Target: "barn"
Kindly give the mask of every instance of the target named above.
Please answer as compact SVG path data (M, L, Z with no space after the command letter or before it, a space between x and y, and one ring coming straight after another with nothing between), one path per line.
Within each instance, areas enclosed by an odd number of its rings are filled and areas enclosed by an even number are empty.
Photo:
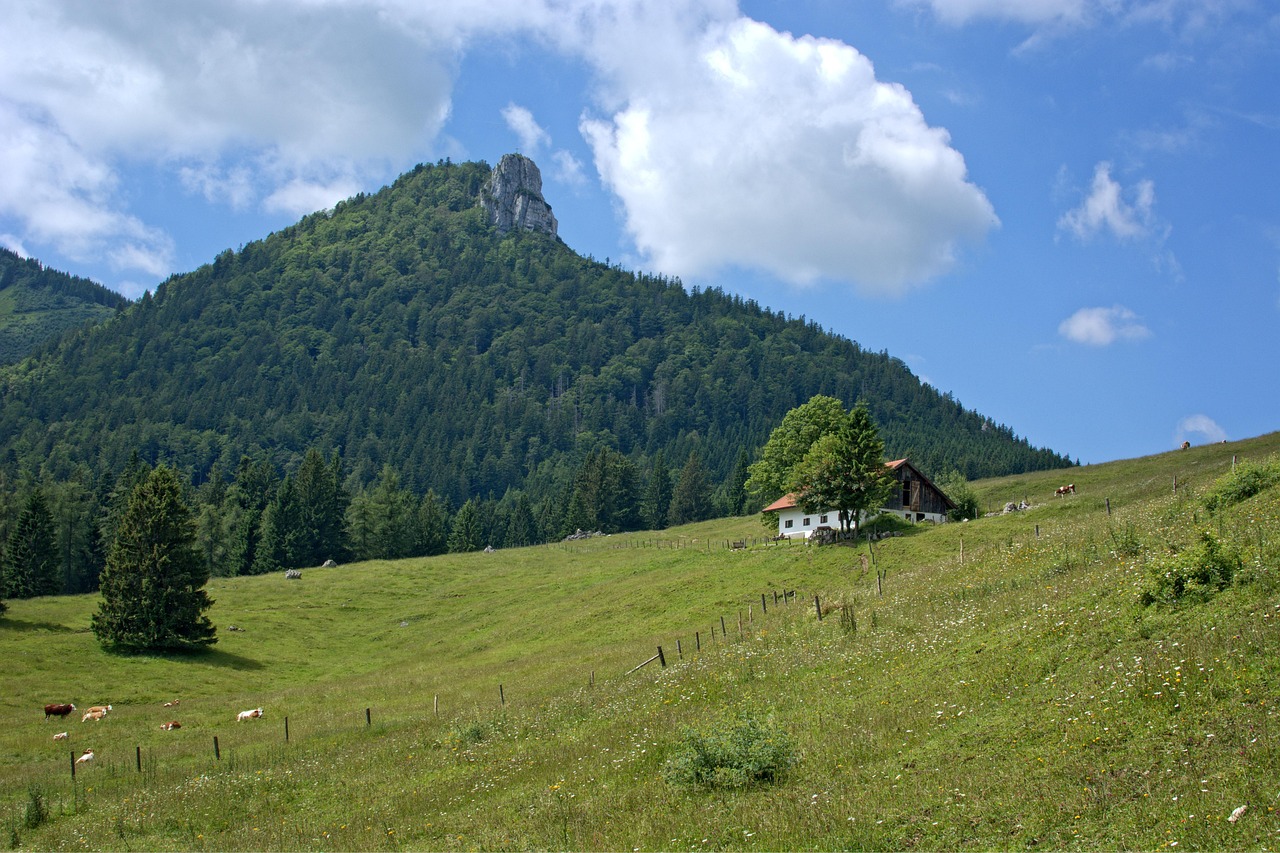
M946 522L948 511L955 508L955 504L936 486L905 458L886 463L898 484L888 502L879 512L896 515L913 522L926 521L940 523ZM777 512L779 537L794 538L798 537L809 538L820 528L839 528L838 510L825 510L815 513L805 513L797 504L797 494L788 494L764 508L763 512Z

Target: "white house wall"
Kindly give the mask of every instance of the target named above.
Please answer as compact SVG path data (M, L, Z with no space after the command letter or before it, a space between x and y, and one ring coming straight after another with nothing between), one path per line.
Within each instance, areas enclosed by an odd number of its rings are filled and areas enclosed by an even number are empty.
M798 508L778 510L779 536L790 538L810 538L814 530L820 527L828 527L838 531L840 527L838 511L831 510L823 513L805 513ZM886 508L880 510L880 514L898 515L908 522L927 521L935 523L946 523L946 515L934 513L918 513L904 508Z

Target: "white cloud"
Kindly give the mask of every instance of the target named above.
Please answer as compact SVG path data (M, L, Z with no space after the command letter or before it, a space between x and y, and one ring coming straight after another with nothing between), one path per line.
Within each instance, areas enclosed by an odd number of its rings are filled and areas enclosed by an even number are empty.
M1109 308L1097 307L1080 309L1059 325L1059 334L1073 342L1097 347L1108 346L1118 341L1137 341L1149 337L1151 333L1136 314L1124 306L1117 305Z
M507 125L519 138L522 151L529 156L535 156L537 152L542 146L551 144L551 138L548 132L537 123L530 110L510 102L502 111L503 118Z
M1028 24L1038 24L1082 21L1095 2L1088 0L898 0L903 5L929 7L938 18L949 24L961 25L978 18L1008 19Z
M556 179L572 186L583 185L586 181L583 165L571 152L564 150L558 150L551 155Z
M0 245L23 258L29 258L30 256L20 238L15 235L8 233L0 233Z
M322 183L300 180L295 180L277 189L263 201L264 208L269 211L287 213L298 217L320 210L331 208L338 202L360 192L359 182L349 178L340 179Z
M601 178L625 205L626 226L642 251L658 269L684 276L707 273L730 264L761 268L797 285L825 279L853 282L865 292L895 294L951 268L961 241L981 239L998 221L984 193L967 180L965 164L945 130L929 127L906 88L878 81L868 58L841 42L779 33L764 24L742 18L712 26L678 50L669 38L663 62L617 50L606 69L621 102L609 118L584 118L581 127L592 148Z
M1206 443L1218 443L1227 440L1226 432L1215 422L1209 417L1203 414L1195 414L1184 418L1178 423L1175 435L1175 444L1180 444L1194 436L1200 436Z
M1154 210L1155 199L1154 182L1144 179L1126 190L1110 176L1111 164L1105 161L1097 164L1089 194L1079 207L1069 211L1060 218L1058 227L1085 241L1103 230L1120 239L1133 239L1147 236L1155 223Z

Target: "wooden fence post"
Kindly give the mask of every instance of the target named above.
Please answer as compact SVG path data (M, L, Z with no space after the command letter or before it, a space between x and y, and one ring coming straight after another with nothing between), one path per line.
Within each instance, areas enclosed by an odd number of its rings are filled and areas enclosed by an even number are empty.
M727 636L727 630L725 626L725 622L722 614L720 617L720 622L722 630L722 636Z
M74 782L76 773L76 758L74 750L70 750L70 757L71 777Z
M657 655L659 659L661 666L665 668L666 664L665 657L661 646L657 646Z
M288 717L285 715L284 722L284 730L286 742L289 742L290 738Z
M213 735L213 741L215 753L215 760L220 760L220 751L218 737Z
M767 614L767 607L766 594L762 592L761 596L762 610L762 615ZM775 602L776 604L776 597Z
M140 745L136 745L136 764L138 772L141 772L142 768L141 757L141 752Z
M677 647L678 657L681 661L683 659L682 646L681 641L678 637L677 642Z
M1111 508L1109 496L1106 500L1106 510L1108 517L1111 515Z
M367 727L371 725L371 709L367 707L365 710L366 712L366 723Z
M505 694L503 685L500 683L499 685L500 701L503 706L505 706Z
M822 621L822 613L819 598L816 594L814 598L814 603L818 621Z
M700 632L695 631L695 635L696 651L700 651L701 647L700 638Z
M439 698L438 694L434 694L433 701L433 716L438 718L439 712L438 710L439 706Z

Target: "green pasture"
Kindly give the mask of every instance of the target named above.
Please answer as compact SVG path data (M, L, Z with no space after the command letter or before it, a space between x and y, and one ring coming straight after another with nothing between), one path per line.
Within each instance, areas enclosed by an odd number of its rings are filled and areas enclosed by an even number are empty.
M1139 459L973 484L987 510L1026 500L1031 508L957 524L912 528L867 548L767 544L755 517L516 550L306 570L298 582L278 576L213 580L210 585L220 642L204 655L123 657L102 652L88 628L93 596L14 601L0 621L5 676L0 698L0 843L32 850L448 849L505 850L1052 849L1272 849L1280 839L1280 718L1280 490L1273 488L1210 517L1202 495L1239 460L1265 460L1280 451L1279 435ZM745 721L785 746L795 761L775 779L736 787L689 787L668 771L695 731L715 738ZM1239 554L1241 565L1229 587L1172 605L1142 607L1138 598L1173 555L1192 551L1204 530ZM43 720L43 704L113 705L101 722ZM88 748L97 756L71 776L71 756ZM260 706L264 718L236 723L237 711ZM1077 494L1055 499L1053 489L1070 481Z

